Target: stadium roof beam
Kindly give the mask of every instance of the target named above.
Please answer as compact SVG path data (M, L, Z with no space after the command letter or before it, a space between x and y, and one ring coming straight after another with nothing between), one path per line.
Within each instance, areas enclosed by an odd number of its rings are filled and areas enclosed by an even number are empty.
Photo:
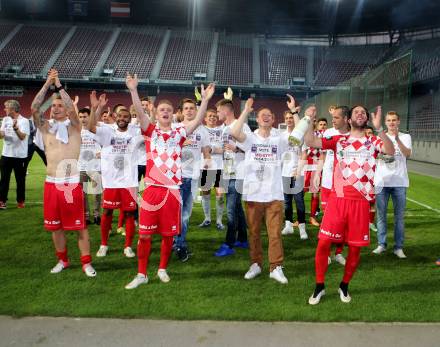
M10 32L0 44L0 51L4 48L21 29L23 26L23 24L17 24L14 29Z
M119 36L121 31L121 27L117 27L113 32L106 46L103 51L99 60L92 74L92 76L96 77L100 75L105 65Z
M164 36L162 41L161 46L158 52L155 63L152 69L150 77L150 80L155 81L159 79L160 71L164 61L167 48L170 40L171 34L171 30L167 29Z

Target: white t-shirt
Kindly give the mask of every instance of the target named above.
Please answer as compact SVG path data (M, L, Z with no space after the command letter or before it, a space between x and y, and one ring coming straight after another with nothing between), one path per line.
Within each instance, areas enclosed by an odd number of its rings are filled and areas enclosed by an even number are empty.
M229 152L225 151L223 155L223 161L224 165L223 176L226 179L244 179L244 165L245 154L242 152ZM237 120L235 120L229 125L224 125L222 136L223 145L228 144L232 144L239 148L239 149L244 150L241 144L235 141L231 134L231 129ZM242 131L246 134L251 134L252 132L248 125L244 123ZM231 164L229 168L228 161L231 161L232 166Z
M328 189L332 189L333 181L334 156L334 152L330 149L325 151L326 157L323 165L321 182L321 186ZM349 133L341 134L338 129L333 128L329 128L324 131L323 136L324 138L339 135L349 135Z
M189 178L198 179L200 175L200 168L203 166L202 161L202 148L210 146L209 139L209 134L206 128L202 124L190 135L185 139L191 140L191 144L187 145L182 148L181 156L182 164L182 177ZM180 126L185 126L182 122Z
M280 136L286 139L282 140L285 141L286 146L282 155L282 177L292 177L292 174L297 167L298 167L298 163L301 155L301 146L296 146L289 142L288 138L290 134L286 130L279 132ZM272 130L271 133L272 135Z
M78 165L80 171L90 171L97 172L101 171L101 161L99 155L101 151L101 147L96 139L96 135L86 129L81 129L81 141L80 154L79 158Z
M222 124L221 126L212 128L206 127L207 130L209 134L209 143L212 150L217 149L222 149L223 145L222 139L222 135L224 126ZM222 170L223 168L223 154L219 154L211 153L211 165L208 170Z
M101 152L101 160L102 182L104 188L126 188L138 186L138 176L137 163L135 159L135 149L138 145L140 141L143 141L143 136L141 136L139 127L129 124L127 131L123 132L108 126L100 126L96 128L96 138L98 142L102 147Z
M248 201L260 202L283 201L284 198L282 186L281 167L281 155L286 151L287 145L287 136L270 136L266 138L254 133L247 133L245 141L241 144L245 152L244 173L243 196L243 200Z
M281 131L279 129L275 128L271 128L270 135L273 136L277 136L281 134ZM258 128L254 130L254 133L257 134L259 133L259 128Z
M394 136L387 133L395 148L394 161L387 163L381 159L377 159L377 166L374 179L375 187L409 187L409 181L407 169L406 158L401 152ZM404 146L411 150L412 146L411 135L402 133L399 132L398 136Z
M25 138L21 141L16 133L13 128L13 121L12 117L8 116L4 117L0 130L4 132L5 135L3 145L2 155L6 157L17 158L26 158L28 154L28 139L30 132L29 120L24 117L20 115L17 118L17 126L20 132L26 134Z

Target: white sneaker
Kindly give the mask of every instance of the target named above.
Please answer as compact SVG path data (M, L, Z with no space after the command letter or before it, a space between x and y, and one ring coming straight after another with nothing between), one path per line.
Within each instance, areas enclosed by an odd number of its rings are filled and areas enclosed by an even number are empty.
M133 289L138 287L139 285L148 283L148 277L140 273L138 273L134 279L128 284L125 287L125 289Z
M97 274L95 270L90 263L83 266L83 270L85 273L87 277L96 277Z
M407 258L402 249L396 249L396 251L395 249L393 253L398 257L398 258L403 259Z
M386 250L387 249L383 246L381 245L380 244L377 248L372 251L372 253L376 254L380 254L385 252Z
M170 282L170 278L167 273L166 269L159 269L157 273L157 275L161 281L161 282L166 283Z
M283 235L293 234L294 233L293 224L289 221L286 220L285 222L285 226L283 230L281 232L282 236Z
M298 225L300 235L300 239L303 240L309 239L308 238L308 236L306 232L306 224L304 223L302 223Z
M66 268L68 267L68 263L65 264L62 260L58 260L60 261L51 269L50 273L55 274L60 272Z
M330 265L332 261L330 256L328 256L328 265Z
M257 263L253 263L250 267L246 274L245 273L244 278L248 280L252 279L261 274L261 270L262 271L260 267Z
M105 257L107 253L108 249L108 246L102 245L101 245L96 255L98 257Z
M345 266L346 262L346 260L342 254L336 254L334 258L336 262L344 266Z
M309 298L308 303L311 305L315 305L319 304L319 303L321 299L325 294L325 289L322 289L315 298L313 294Z
M340 296L340 300L344 303L349 303L351 301L351 297L347 291L347 296L345 296L342 290L340 289L342 288L338 288L338 292Z
M369 229L374 232L377 232L377 229L374 223L370 223L369 225Z
M288 283L288 279L285 276L282 270L282 268L281 266L277 266L275 269L270 272L269 277L279 282L279 283L286 284Z
M136 256L134 252L131 247L125 247L123 252L126 257L128 258L132 258Z

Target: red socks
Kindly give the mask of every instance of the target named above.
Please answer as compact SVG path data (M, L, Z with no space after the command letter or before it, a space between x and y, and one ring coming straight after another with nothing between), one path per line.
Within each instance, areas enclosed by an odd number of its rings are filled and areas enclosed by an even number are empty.
M343 279L342 281L345 283L349 283L355 272L360 261L360 247L350 246L349 247L348 254L345 267Z
M139 238L137 249L138 263L138 273L143 273L141 274L147 275L147 271L148 261L151 251L151 246L152 242L151 237L150 237L146 239L144 238Z
M65 248L65 250L61 252L57 251L56 252L56 256L59 260L63 262L65 267L67 266L69 262L67 252L67 248Z
M317 195L312 195L311 204L311 210L310 217L312 217L314 218L319 206L319 196Z
M168 237L162 236L160 260L159 269L166 269L168 264L169 259L172 251L173 237L171 236L166 236Z
M92 262L92 258L91 255L84 255L80 257L81 262L83 266L88 264Z
M370 221L370 223L374 223L375 219L375 211L370 211L369 215L370 217L369 223Z
M316 283L325 283L325 275L327 271L328 265L328 257L330 252L331 246L331 241L319 239L318 244L315 255L315 265L316 279Z
M116 227L121 228L123 226L124 222L124 210L123 212L120 208L119 213L118 222L118 226Z
M126 228L125 243L124 248L127 247L131 247L132 245L135 232L134 216L132 215L125 217Z
M109 234L111 227L112 219L112 215L108 215L105 213L103 213L101 220L101 226L100 224L101 230L101 245L103 245L107 246L108 242Z
M340 243L336 244L336 246L335 255L340 254L342 253L344 245L344 243Z

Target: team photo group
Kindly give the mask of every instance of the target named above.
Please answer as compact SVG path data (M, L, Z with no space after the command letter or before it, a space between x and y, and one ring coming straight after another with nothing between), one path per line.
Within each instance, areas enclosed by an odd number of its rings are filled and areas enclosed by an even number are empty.
M122 255L129 258L137 257L137 270L133 280L124 286L128 291L147 283L153 277L148 269L154 235L160 235L160 261L155 272L161 282L169 282L168 264L173 253L176 261L186 262L192 258L189 224L195 200L201 202L204 218L199 228L214 228L225 232L225 239L212 256L221 258L233 256L237 249L249 250L249 270L243 274L245 280L251 280L265 273L263 245L267 245L269 278L285 285L283 236L297 233L301 240L309 239L308 226L319 227L315 258L315 287L308 300L309 305L317 305L325 294L325 276L331 261L345 266L338 290L340 301L350 303L349 284L360 262L361 249L371 245L371 233L378 236L371 256L378 256L390 249L398 259L404 259L404 221L406 194L409 183L406 161L411 154L411 135L399 131L400 117L394 110L382 110L380 105L371 113L362 105L335 105L326 110L319 109L313 104L299 106L294 97L288 94L281 125L275 128L277 117L270 108L263 107L254 110L254 98L243 101L240 114L234 106L234 92L229 88L215 104L212 99L217 89L214 83L196 88L194 99L184 98L177 106L167 99L139 97L137 75L126 74L126 86L131 97L131 105L114 104L106 95L90 91L90 99L86 101L67 93L55 69L51 69L43 86L32 101L30 119L21 116L19 102L12 99L4 102L5 114L0 131L3 146L1 162L0 207L6 215L11 173L15 174L17 208L26 209L26 175L31 157L36 151L46 165L43 202L44 228L51 234L57 260L50 272L59 277L70 265L67 247L67 236L72 230L77 234L82 268L87 277L96 277L97 272L92 264L92 254L105 258L110 247L119 248ZM117 231L125 236L124 246L109 242L115 209L119 214ZM387 211L390 198L393 204L394 243L390 248L387 242ZM89 224L99 225L101 237L99 249L91 250L88 229ZM248 117L254 116L258 126L253 132L248 125ZM305 196L310 193L310 207L306 209ZM211 216L211 202L215 202L215 217ZM48 113L43 106L50 102Z

